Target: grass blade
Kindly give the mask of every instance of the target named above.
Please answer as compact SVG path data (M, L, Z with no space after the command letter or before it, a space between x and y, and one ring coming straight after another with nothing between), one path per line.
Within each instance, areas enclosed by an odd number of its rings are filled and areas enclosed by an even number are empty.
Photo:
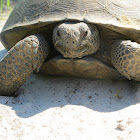
M7 0L7 6L9 9L10 5L10 0Z
M1 0L0 3L0 10L2 14L3 8L3 0Z

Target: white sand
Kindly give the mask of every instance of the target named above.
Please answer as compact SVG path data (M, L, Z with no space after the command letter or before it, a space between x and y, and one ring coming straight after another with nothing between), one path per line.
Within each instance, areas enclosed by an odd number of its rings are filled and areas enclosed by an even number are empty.
M0 140L68 140L135 140L140 140L140 83L133 83L129 81L96 80L82 79L75 78L53 77L45 77L41 75L37 74L32 76L20 89L20 94L17 98L9 97L0 97ZM6 51L1 44L0 47L0 60L6 53ZM2 21L0 27L2 27L3 23ZM120 96L116 96L117 93Z

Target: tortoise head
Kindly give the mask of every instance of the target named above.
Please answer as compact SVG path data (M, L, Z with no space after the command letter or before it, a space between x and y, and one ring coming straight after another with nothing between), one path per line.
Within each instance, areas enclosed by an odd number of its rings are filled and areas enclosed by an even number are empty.
M64 23L59 24L54 28L53 35L53 40L54 46L58 52L59 52L66 58L81 58L84 56L86 56L94 53L98 50L100 43L100 37L99 32L96 26L92 24L87 24L83 22L66 22Z

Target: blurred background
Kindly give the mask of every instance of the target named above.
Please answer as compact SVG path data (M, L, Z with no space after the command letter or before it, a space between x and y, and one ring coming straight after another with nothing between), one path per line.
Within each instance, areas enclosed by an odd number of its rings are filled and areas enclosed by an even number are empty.
M22 0L0 0L0 20L3 20L3 18L8 16L12 10L16 3L17 3Z

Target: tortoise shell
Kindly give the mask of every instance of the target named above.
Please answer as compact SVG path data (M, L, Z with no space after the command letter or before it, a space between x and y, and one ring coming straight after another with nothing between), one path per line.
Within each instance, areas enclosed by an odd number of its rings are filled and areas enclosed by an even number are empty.
M60 22L72 20L75 21L82 21L88 23L100 24L115 31L127 36L132 40L137 42L140 43L140 4L139 0L135 0L135 2L131 0L118 0L120 1L112 0L38 0L40 1L34 0L22 0L17 4L12 12L9 17L3 29L2 29L0 37L3 44L6 49L8 50L23 38L30 34L31 32L40 28L56 22Z
M140 43L140 4L139 0L131 1L133 0L118 0L120 1L114 0L38 0L22 0L17 4L12 12L9 17L4 27L1 32L0 37L2 42L4 46L7 50L11 49L17 42L36 31L40 32L44 27L49 29L50 25L54 24L58 22L73 21L81 21L86 23L97 24L103 26L121 34L127 36L131 40ZM106 66L102 63L95 60L95 58L80 60L75 61L75 65L77 68L77 70L82 69L82 71L75 72L72 68L72 71L68 70L73 64L72 60L68 60L66 64L66 59L57 59L56 57L55 61L57 62L52 64L50 61L42 66L41 71L45 71L45 73L56 74L58 75L62 73L65 75L69 75L89 77L100 78L121 78L123 77L118 71L113 68ZM62 64L68 65L67 69L64 68L60 71L60 65ZM51 71L55 69L55 72ZM86 76L85 72L86 70L87 76ZM85 67L88 65L89 68ZM89 71L87 73L87 68ZM50 67L50 69L46 68ZM93 69L95 70L93 73Z

